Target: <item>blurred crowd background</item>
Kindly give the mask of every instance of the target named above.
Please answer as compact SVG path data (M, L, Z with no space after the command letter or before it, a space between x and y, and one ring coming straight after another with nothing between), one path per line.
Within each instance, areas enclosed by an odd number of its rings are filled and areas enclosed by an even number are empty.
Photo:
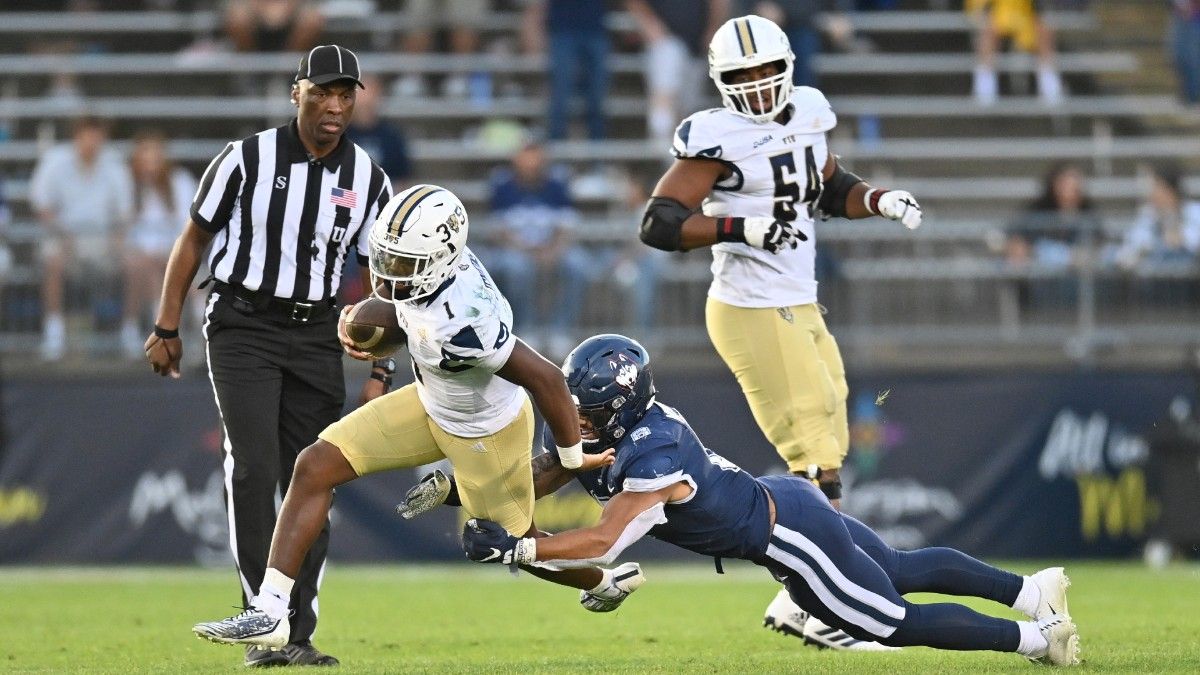
M820 224L822 296L831 326L854 365L1177 364L1200 335L1200 180L1200 2L1185 0L763 0L6 0L0 16L0 347L9 367L134 368L140 363L167 256L206 163L226 141L287 120L289 77L301 51L332 41L357 50L368 77L351 132L401 187L414 182L442 183L460 195L472 213L472 243L517 309L517 333L555 357L597 329L629 331L686 365L717 362L702 328L709 253L661 254L637 243L635 233L642 204L668 161L673 127L696 109L720 105L707 75L706 46L713 29L730 16L755 11L783 25L797 55L796 82L823 88L840 119L830 144L846 165L874 184L910 189L926 208L926 226L914 234L884 220ZM361 292L354 276L343 286L349 298ZM196 333L199 298L185 329Z

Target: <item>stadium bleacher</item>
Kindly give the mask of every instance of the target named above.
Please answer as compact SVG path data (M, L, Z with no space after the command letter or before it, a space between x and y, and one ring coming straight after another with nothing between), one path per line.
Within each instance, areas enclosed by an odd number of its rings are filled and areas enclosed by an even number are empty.
M889 346L917 344L930 348L983 340L1002 350L1036 342L1061 359L1066 338L1101 345L1140 344L1171 348L1193 338L1180 325L1196 330L1196 270L1146 270L1144 274L1187 280L1175 313L1128 304L1115 312L1068 308L1054 316L1027 317L1013 298L1014 286L1040 273L1036 270L1004 270L995 243L1010 219L1038 192L1040 176L1051 163L1070 158L1089 170L1089 195L1099 204L1108 236L1118 237L1145 191L1144 162L1177 161L1192 173L1200 167L1200 113L1181 105L1168 90L1134 91L1105 84L1113 78L1135 77L1153 45L1126 40L1122 49L1106 47L1123 29L1095 10L1053 13L1049 21L1061 32L1059 65L1071 94L1057 107L1018 93L1035 63L1025 55L1005 55L998 65L1019 91L983 108L970 99L970 24L960 12L931 10L928 2L910 1L900 11L856 14L852 21L870 50L821 55L816 68L842 124L831 135L832 149L866 179L912 190L927 208L926 226L915 235L889 223L829 223L820 227L822 243L841 263L842 277L822 288L834 325L857 359L887 358ZM38 156L82 109L111 118L120 149L136 129L153 124L171 134L171 153L197 175L225 141L283 121L291 114L285 86L298 54L235 54L206 43L220 27L213 11L0 12L0 126L9 137L0 144L0 171L16 216L7 233L19 261L5 288L5 300L36 297L37 267L31 251L39 233L26 204L28 175ZM440 78L453 73L483 71L514 85L484 105L435 97L414 101L392 96L384 102L383 115L402 124L411 138L419 178L452 187L478 215L486 199L487 170L506 161L506 151L474 140L480 126L498 118L536 127L544 116L544 60L535 56L404 55L390 51L392 35L406 21L403 12L350 13L330 16L326 37L358 48L365 68L389 77L416 71ZM551 147L551 155L592 180L578 182L576 196L585 215L584 240L612 245L632 237L634 223L614 219L620 197L604 186L617 166L651 177L663 168L667 149L646 139L640 55L623 51L612 56L612 95L606 103L613 139L605 142L569 141ZM679 344L706 346L701 315L708 256L699 252L675 257L663 293L663 335ZM0 317L0 349L22 352L37 342L37 322L26 314ZM521 21L515 10L491 13L485 35L510 39ZM29 50L53 40L87 40L87 54L47 54ZM77 76L82 98L55 96L47 84L62 71ZM620 313L600 306L586 312L587 329L612 322ZM630 19L620 11L613 16L612 31L629 31ZM1200 175L1184 183L1192 194L1200 194ZM1154 353L1131 348L1129 358Z

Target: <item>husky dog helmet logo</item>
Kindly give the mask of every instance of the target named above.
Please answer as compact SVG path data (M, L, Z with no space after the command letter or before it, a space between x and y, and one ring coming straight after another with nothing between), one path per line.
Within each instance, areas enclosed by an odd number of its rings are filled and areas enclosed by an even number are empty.
M636 365L629 360L624 354L618 354L616 360L610 361L610 367L617 371L614 380L621 388L632 391L639 375Z

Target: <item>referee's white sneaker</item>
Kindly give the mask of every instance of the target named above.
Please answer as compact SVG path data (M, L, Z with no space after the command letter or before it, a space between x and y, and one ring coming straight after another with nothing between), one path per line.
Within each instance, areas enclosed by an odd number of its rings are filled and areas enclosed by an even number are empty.
M193 627L193 631L198 637L220 643L254 645L274 650L280 649L289 643L290 623L287 616L276 620L262 610L252 606L240 614L218 621L199 623Z
M1041 620L1056 614L1069 617L1067 601L1067 590L1071 583L1069 579L1065 574L1063 567L1052 567L1037 572L1030 576L1031 579L1040 591L1040 597L1035 613L1031 618Z
M853 651L894 651L899 649L874 642L860 640L837 628L832 627L807 613L794 602L785 588L779 591L766 610L763 625L771 630L802 639L804 644L822 649Z
M580 590L580 603L586 609L593 612L610 612L616 609L635 591L646 582L639 563L629 562L618 566L612 570L612 581L608 587L597 592Z

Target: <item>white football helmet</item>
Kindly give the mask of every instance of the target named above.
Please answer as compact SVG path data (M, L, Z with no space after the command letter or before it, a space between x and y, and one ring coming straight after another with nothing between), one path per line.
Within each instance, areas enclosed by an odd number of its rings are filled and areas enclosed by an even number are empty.
M772 121L789 102L793 86L792 79L795 58L786 35L774 22L756 15L748 15L728 20L715 33L710 43L708 58L710 75L721 95L725 107L734 113L760 123ZM782 61L781 72L772 77L739 84L728 83L724 80L731 72L762 65ZM766 108L766 91L771 93L770 107ZM758 112L751 105L752 101L760 108Z
M468 216L460 200L450 191L436 185L418 184L396 195L385 206L369 231L369 265L374 296L393 302L412 301L431 294L452 275L466 243L468 232Z

